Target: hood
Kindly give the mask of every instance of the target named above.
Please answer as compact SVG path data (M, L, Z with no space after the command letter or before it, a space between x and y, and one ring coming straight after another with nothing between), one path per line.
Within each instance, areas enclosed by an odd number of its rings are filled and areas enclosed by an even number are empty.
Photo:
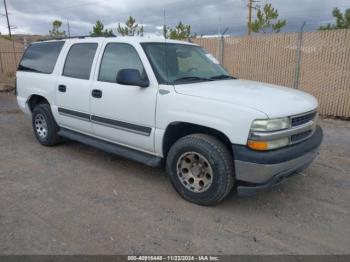
M225 102L247 107L263 112L268 115L269 118L273 118L294 115L314 110L318 105L317 100L311 95L301 91L293 89L270 84L246 80L236 79L231 80L224 80L208 82L191 83L189 84L175 85L175 89L177 93L185 95L193 96Z

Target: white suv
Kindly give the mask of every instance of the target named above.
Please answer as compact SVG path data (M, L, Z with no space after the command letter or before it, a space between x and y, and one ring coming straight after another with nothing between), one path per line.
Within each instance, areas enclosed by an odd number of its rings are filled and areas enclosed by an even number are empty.
M229 75L213 56L195 44L161 39L129 37L123 38L97 38L84 37L32 43L27 49L20 63L17 73L17 99L19 107L26 113L31 114L34 132L41 145L50 146L58 144L63 136L151 166L165 166L173 186L181 196L188 200L201 205L213 205L223 200L235 187L240 195L250 195L275 185L287 177L305 168L312 162L322 141L322 129L316 125L318 103L313 96L297 90L251 81L237 79Z

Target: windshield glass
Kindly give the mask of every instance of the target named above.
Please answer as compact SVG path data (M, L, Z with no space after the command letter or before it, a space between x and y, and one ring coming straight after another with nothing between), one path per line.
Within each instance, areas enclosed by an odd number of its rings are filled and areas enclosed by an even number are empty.
M164 43L143 43L142 46L151 64L160 84L180 84L197 82L202 81L210 81L226 79L233 79L212 55L208 54L204 49L198 46L182 44Z

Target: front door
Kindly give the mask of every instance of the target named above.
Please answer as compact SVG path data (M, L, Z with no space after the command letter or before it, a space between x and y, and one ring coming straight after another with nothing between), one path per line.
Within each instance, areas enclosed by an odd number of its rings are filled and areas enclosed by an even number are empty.
M96 136L128 147L140 149L146 152L154 152L155 113L158 84L154 81L150 81L150 87L144 88L137 86L123 85L116 83L116 76L120 69L137 69L143 77L148 77L144 66L140 58L139 52L141 52L140 47L135 47L130 44L124 43L107 43L100 61L100 66L96 78L92 86L91 109L91 115L93 129ZM146 55L142 54L144 59ZM139 48L139 51L135 49Z

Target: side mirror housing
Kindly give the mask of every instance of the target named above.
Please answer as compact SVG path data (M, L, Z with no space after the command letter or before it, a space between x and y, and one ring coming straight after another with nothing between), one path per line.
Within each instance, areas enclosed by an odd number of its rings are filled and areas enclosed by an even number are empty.
M149 86L149 80L145 79L142 79L141 75L139 71L135 69L120 69L118 73L116 78L116 82L119 84L126 85L139 86L144 88Z

